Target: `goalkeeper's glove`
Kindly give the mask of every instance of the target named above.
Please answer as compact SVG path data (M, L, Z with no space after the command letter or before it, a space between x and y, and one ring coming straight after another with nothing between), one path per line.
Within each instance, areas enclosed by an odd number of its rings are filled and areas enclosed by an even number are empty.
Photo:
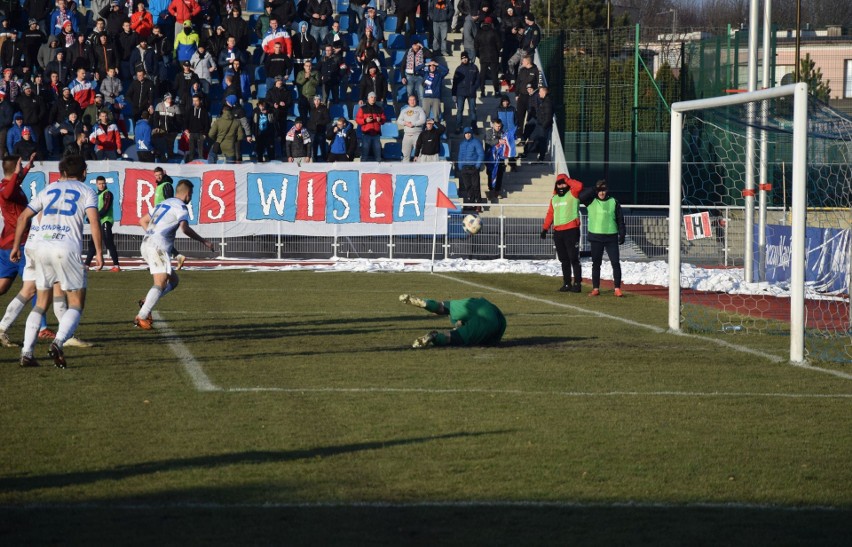
M542 239L546 239L548 232L548 230L544 229L542 231L541 229L540 238Z

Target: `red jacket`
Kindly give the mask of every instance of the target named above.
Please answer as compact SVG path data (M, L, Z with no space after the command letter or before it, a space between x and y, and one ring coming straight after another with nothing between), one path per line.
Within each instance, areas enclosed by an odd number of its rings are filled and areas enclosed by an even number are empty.
M381 134L381 126L385 123L386 119L383 108L378 104L371 105L368 103L360 107L356 116L356 121L360 127L363 134L372 136ZM366 120L372 115L372 121Z
M94 128L89 138L90 142L95 145L97 151L121 151L121 140L120 133L116 124L101 125L99 122Z
M131 29L143 38L147 38L152 33L153 27L153 18L150 12L146 11L143 12L135 11L131 17Z
M570 193L577 199L583 187L582 182L570 178L564 174L557 175L557 182L563 181L568 185ZM556 231L561 231L580 227L580 217L565 224L552 227ZM544 230L549 229L554 219L554 213L553 204L551 200L543 225ZM554 187L554 195L557 194Z
M196 0L172 0L168 8L168 12L174 16L178 23L183 23L202 12L200 6Z
M0 248L10 250L14 241L17 222L20 215L27 206L28 202L27 196L22 190L21 185L29 170L27 165L17 176L13 175L8 178L3 178L0 182L0 208L2 208L2 213L4 224L2 228L2 236L0 236ZM26 240L27 235L25 231L22 241Z

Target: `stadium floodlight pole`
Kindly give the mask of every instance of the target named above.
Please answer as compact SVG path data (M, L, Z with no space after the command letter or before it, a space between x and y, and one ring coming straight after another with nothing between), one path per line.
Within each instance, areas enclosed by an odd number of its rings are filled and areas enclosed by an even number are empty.
M747 121L745 162L745 187L743 191L745 206L744 263L744 282L753 283L754 212L755 164L756 141L754 128L755 118L755 103L746 103ZM759 0L750 0L748 50L748 92L754 92L757 88L757 62L759 10Z
M791 339L790 359L794 362L801 362L804 358L804 299L806 192L805 184L807 153L807 84L799 83L765 89L749 93L680 102L671 105L672 114L670 152L669 209L669 295L668 326L671 331L680 331L680 311L681 305L680 282L681 258L680 246L682 199L682 170L681 163L683 139L683 112L721 107L794 95L793 166L791 265L791 313L790 317Z
M758 262L759 281L766 281L766 242L767 202L769 189L768 182L768 157L769 151L768 134L765 128L768 120L768 101L762 101L761 106L761 123L763 127L760 134L759 186L758 225ZM772 0L764 0L763 31L763 47L762 88L772 87L770 80L770 66L771 32Z

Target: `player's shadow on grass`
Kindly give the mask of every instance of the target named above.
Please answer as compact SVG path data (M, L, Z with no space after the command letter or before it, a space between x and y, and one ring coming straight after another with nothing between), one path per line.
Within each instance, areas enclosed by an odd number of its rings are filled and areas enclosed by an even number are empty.
M7 492L22 492L47 488L60 488L68 486L88 484L108 480L119 480L157 473L199 468L210 469L232 465L283 463L301 460L308 460L374 450L446 440L514 433L516 429L503 429L490 431L449 433L431 436L315 447L310 449L286 451L251 451L149 462L98 470L30 476L0 478L0 490Z

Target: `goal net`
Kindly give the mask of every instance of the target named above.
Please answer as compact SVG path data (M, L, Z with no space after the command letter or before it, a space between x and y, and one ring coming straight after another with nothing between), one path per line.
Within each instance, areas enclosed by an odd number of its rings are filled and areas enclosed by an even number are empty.
M670 275L669 327L674 330L723 333L730 336L773 335L789 336L791 361L813 360L852 363L852 321L849 294L852 251L852 120L808 96L805 83L737 95L677 103L672 108L669 239ZM712 274L695 269L697 257L715 256Z

